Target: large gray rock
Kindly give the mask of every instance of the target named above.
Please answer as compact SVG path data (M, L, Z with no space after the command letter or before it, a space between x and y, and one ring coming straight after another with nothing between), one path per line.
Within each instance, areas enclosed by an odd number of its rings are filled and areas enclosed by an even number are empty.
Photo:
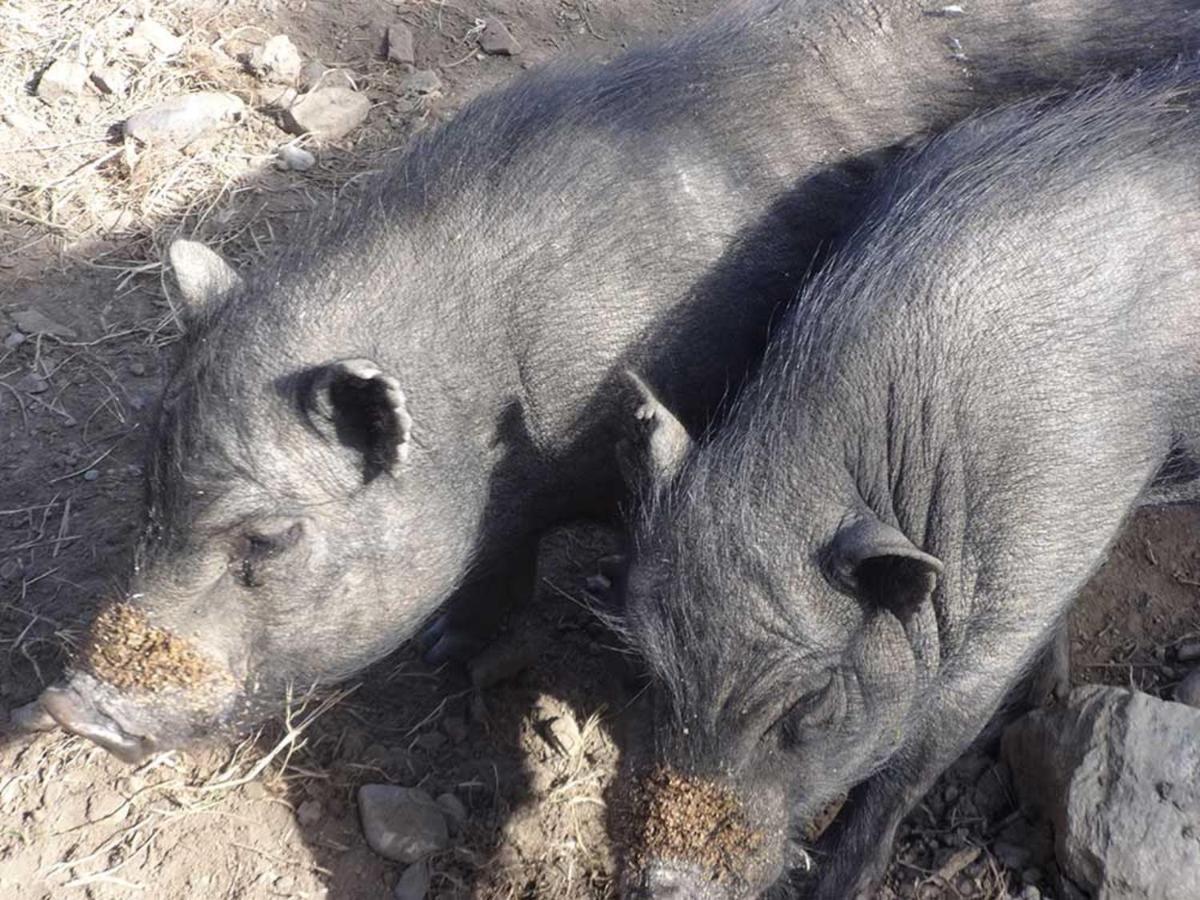
M391 785L370 784L360 787L358 794L358 805L364 833L369 845L379 854L393 860L410 864L445 848L450 843L445 813L429 794L422 790Z
M246 107L239 97L225 92L203 91L170 97L129 117L124 124L124 134L144 144L183 147L218 130L228 127L241 120Z
M364 122L370 110L370 101L366 96L344 87L336 86L323 86L304 95L289 107L283 121L290 132L298 134L312 134L320 140L336 141L345 136Z
M1058 866L1074 883L1101 900L1193 900L1200 897L1200 710L1121 689L1088 685L1072 692L1065 708L1031 712L1006 730L1002 745L1023 807L1030 813L1047 817L1054 826Z

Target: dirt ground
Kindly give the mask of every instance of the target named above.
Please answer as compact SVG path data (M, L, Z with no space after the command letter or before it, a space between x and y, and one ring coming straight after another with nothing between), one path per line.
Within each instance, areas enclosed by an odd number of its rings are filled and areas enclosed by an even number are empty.
M0 431L0 711L19 708L55 678L99 600L121 590L141 496L140 461L153 406L179 332L171 286L162 275L161 251L177 234L197 235L243 265L270 253L295 218L381 164L415 132L447 116L472 96L558 53L612 57L630 42L672 31L715 6L715 0L313 0L204 3L14 0L0 6ZM3 737L0 749L0 897L388 897L403 868L374 855L362 839L353 797L358 784L388 782L456 794L468 811L451 849L431 860L431 897L612 897L612 855L605 827L605 793L616 767L620 717L632 698L622 660L582 608L582 586L613 539L598 530L570 529L546 541L537 601L511 624L511 676L480 692L458 671L430 671L405 649L330 698L294 703L287 719L238 747L161 756L129 770L89 744L57 733ZM1171 646L1200 632L1200 550L1193 540L1200 511L1180 508L1139 514L1078 607L1073 647L1077 680L1130 684L1165 695L1182 673L1172 665ZM1052 864L1043 855L1011 852L1037 840L1013 809L1009 777L986 745L953 770L907 822L885 894L907 897L971 897L1054 896ZM275 168L276 149L295 138L280 128L275 93L237 62L274 34L288 34L305 59L348 70L373 103L367 122L338 144L312 146L318 165L305 173ZM187 152L127 147L117 127L128 115L169 94L194 89L228 90L248 103L242 122ZM43 69L60 57L124 72L128 92L105 95L92 87L49 106L33 94ZM418 67L439 73L442 91L420 95L404 88L405 70L384 58L383 32L396 21L412 27ZM524 47L515 58L477 53L478 19L498 15ZM143 14L184 39L179 53L143 52L128 36ZM31 310L50 320L24 330Z

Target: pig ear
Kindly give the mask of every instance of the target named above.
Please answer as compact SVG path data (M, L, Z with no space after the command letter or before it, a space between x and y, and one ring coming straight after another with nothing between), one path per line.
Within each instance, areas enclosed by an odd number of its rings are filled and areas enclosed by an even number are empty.
M944 568L941 561L917 548L901 531L884 523L872 514L857 515L843 525L829 547L829 575L838 587L866 601L891 610L903 620L930 597Z
M625 376L632 389L637 404L629 437L618 445L618 458L626 480L634 484L646 476L656 482L669 481L677 474L694 445L685 427L661 402L643 380L632 371L626 371Z
M412 420L407 410L406 398L396 378L383 373L375 363L367 359L353 358L332 363L318 370L313 380L308 404L311 421L328 439L358 452L362 459L364 480L369 482L384 472L392 472L398 464L407 460L412 444Z
M179 239L173 242L168 249L168 258L181 294L190 308L200 309L216 299L243 287L243 280L223 257L199 242Z

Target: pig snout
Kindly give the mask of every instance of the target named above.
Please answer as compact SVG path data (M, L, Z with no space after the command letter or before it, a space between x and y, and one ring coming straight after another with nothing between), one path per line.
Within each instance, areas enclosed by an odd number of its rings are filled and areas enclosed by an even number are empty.
M698 866L668 861L652 861L647 863L639 878L632 884L627 885L623 893L628 900L728 900L731 896Z
M40 700L42 706L60 726L72 733L92 741L126 763L137 764L156 751L156 743L150 736L131 734L111 716L101 708L97 701L72 683L64 686L47 688L42 694Z
M151 622L143 610L128 603L115 603L103 610L93 623L69 681L46 689L40 699L41 705L62 728L90 740L129 764L139 762L158 750L174 748L190 743L196 734L208 732L226 716L242 696L229 665L194 641Z

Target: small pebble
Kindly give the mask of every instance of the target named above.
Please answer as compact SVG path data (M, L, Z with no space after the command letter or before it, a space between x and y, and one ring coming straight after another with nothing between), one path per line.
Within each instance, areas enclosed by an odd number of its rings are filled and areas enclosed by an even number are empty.
M94 469L88 469L83 475L84 480L91 482L92 481L96 481L100 475L99 471Z
M484 20L484 27L479 36L479 46L486 54L495 55L514 56L520 54L522 48L518 41L514 38L507 28L498 18L489 17Z
M7 349L12 349L20 345L26 341L27 336L18 331L11 331L6 337L4 341L4 347Z
M297 810L297 819L302 825L309 826L317 823L321 819L323 810L319 801L313 799L309 799L301 803Z
M93 71L90 77L92 82L102 93L110 95L123 96L128 88L128 80L123 70L115 66L108 66Z
M278 155L280 168L295 171L307 171L315 165L316 159L314 155L306 150L293 144L285 144L279 148Z
M49 334L57 337L72 338L76 336L76 332L71 328L55 321L42 313L34 309L28 309L12 313L13 320L19 329L27 334Z
M250 66L257 76L264 80L282 84L292 85L298 81L303 65L299 51L287 35L274 35L263 46L255 50L251 57Z
M421 861L410 866L405 870L398 880L393 891L393 897L397 900L424 900L428 892L430 884L430 874L427 862Z
M585 589L590 593L597 596L602 596L607 594L610 590L612 586L611 580L603 574L596 574L587 578L585 582Z
M404 24L397 23L388 26L386 35L388 60L404 66L412 66L415 60L413 32Z
M1200 669L1197 669L1184 678L1176 687L1174 693L1174 698L1176 702L1182 703L1200 709Z
M132 38L140 39L153 48L166 56L172 56L180 52L185 44L184 40L176 35L163 25L151 19L144 19L133 28Z
M58 59L50 65L40 77L37 88L37 96L48 103L54 103L64 98L73 97L81 92L88 78L87 70L77 62L65 59Z
M436 802L446 815L450 823L460 829L467 821L468 813L464 804L456 795L447 791L436 798Z
M146 373L146 366L140 361L130 362L129 369L132 375L139 376L144 376Z
M36 700L11 710L9 717L11 730L28 733L52 730L58 727L57 723L43 707L40 702Z
M420 70L409 73L401 82L401 89L425 95L440 91L443 83L437 73L431 70Z
M48 127L39 120L17 109L11 109L4 112L2 116L3 121L11 127L20 131L31 133L39 133L47 131Z
M305 91L310 90L318 86L327 69L319 60L311 60L302 66L297 82L297 87Z
M19 390L32 394L36 394L44 392L48 389L48 384L45 380L33 373L28 373L16 381L15 387Z
M1188 640L1180 643L1176 646L1175 657L1178 662L1185 663L1190 663L1200 660L1200 640Z

